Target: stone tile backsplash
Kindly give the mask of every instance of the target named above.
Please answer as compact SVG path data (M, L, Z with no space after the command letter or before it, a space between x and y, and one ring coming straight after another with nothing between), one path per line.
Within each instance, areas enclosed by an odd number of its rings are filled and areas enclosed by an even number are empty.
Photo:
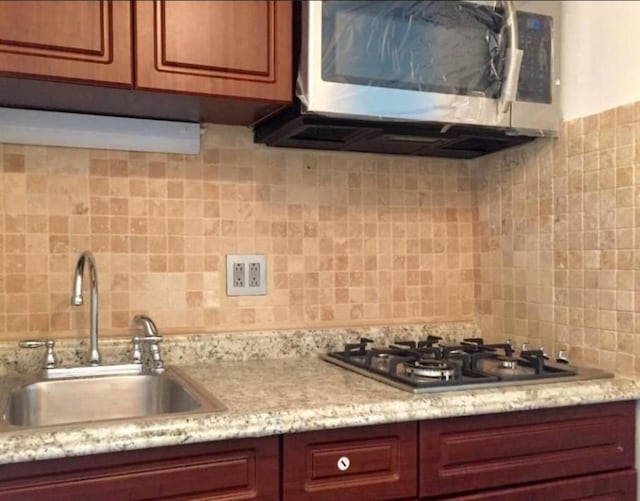
M538 141L532 144L477 160L473 165L473 192L479 220L474 227L476 256L475 309L482 330L496 338L509 338L518 343L526 341L554 353L559 349L569 349L572 360L629 374L640 372L640 233L637 229L640 221L640 104L634 104L564 123L559 139Z
M11 340L29 336L86 337L88 309L68 306L72 271L78 253L89 248L96 255L100 276L102 335L125 335L131 331L131 319L137 312L151 315L165 334L175 333L396 324L476 319L486 338L543 346L552 356L559 349L569 349L572 360L625 373L640 373L640 215L640 103L564 123L558 139L543 138L524 146L470 161L275 149L253 144L249 129L207 125L201 155L190 156L9 145L0 145L0 339ZM226 253L265 253L268 257L268 295L261 297L226 297L225 258Z
M13 145L0 146L0 340L42 336L85 337L88 329L88 307L69 306L72 274L78 254L87 248L95 254L99 271L101 335L125 335L131 331L131 319L137 312L150 314L164 333L386 324L472 319L474 305L473 214L470 167L462 161L273 149L253 144L250 129L207 125L201 155L191 156ZM226 297L225 258L226 253L267 253L269 294L262 297Z

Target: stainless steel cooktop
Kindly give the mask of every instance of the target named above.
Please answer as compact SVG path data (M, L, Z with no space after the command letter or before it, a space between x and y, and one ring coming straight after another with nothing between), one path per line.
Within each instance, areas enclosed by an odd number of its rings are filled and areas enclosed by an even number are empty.
M563 352L553 363L542 349L532 350L525 346L517 353L509 342L494 344L485 344L482 338L469 338L456 345L441 345L441 338L430 336L425 341L397 341L387 346L377 346L371 340L364 338L358 343L344 345L344 350L321 355L324 360L366 376L402 389L416 393L518 385L525 385L565 381L573 381L613 377L613 374L596 369L578 368L570 365Z

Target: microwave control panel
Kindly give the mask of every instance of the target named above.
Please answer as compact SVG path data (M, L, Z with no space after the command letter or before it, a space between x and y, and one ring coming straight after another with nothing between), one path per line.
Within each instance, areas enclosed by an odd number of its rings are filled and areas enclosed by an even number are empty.
M551 104L552 78L552 51L553 17L527 12L517 11L519 47L523 51L523 55L518 85L517 100L520 101Z

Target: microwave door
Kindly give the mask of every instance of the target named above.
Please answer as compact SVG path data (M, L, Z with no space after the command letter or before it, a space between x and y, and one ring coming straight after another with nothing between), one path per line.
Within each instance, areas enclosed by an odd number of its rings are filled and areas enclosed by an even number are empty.
M561 12L560 2L534 1L515 2L518 23L519 45L523 52L523 56L520 72L516 102L512 104L512 113L511 127L517 131L534 135L556 134L559 125L560 115L559 101L560 97L559 67L560 37L558 22Z
M496 51L505 49L495 45L503 39L494 35L501 31L502 18L488 7L469 2L378 2L377 1L306 1L303 6L302 49L298 94L306 112L334 116L369 119L473 124L497 127L510 127L510 115L508 105L505 113L499 110L501 76L496 68Z

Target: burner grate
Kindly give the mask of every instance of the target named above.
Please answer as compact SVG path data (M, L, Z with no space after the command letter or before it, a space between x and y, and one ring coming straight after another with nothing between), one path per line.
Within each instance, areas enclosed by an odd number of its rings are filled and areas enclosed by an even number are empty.
M407 340L398 340L388 346L376 346L371 339L363 338L357 343L346 344L343 351L333 352L326 355L326 359L342 366L393 384L416 391L438 387L452 387L464 385L500 383L506 381L540 380L575 375L575 371L568 366L560 367L548 363L542 350L523 350L517 356L510 342L493 344L485 344L482 338L467 338L456 345L441 345L442 338L435 336L429 336L424 340L419 341Z

